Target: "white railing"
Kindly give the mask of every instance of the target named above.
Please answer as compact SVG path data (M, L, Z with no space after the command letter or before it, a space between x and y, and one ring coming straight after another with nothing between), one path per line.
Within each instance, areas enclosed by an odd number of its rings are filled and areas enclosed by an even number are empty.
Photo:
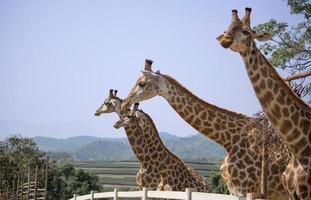
M230 195L217 194L213 193L208 193L196 192L192 189L191 188L187 188L185 192L177 191L154 191L150 190L144 187L142 191L129 191L125 192L123 191L119 191L115 188L113 192L108 192L96 193L92 191L91 193L86 195L80 196L76 195L72 198L69 200L91 200L109 198L113 198L113 200L117 200L119 198L136 198L144 200L146 200L149 198L173 199L188 200L246 200L246 198L245 197L241 197Z

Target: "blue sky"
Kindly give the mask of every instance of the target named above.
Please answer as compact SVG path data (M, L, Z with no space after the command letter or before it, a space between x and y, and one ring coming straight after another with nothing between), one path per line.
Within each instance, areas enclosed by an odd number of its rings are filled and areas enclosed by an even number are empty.
M111 126L119 118L114 114L95 117L94 112L106 97L110 88L118 89L120 97L126 96L143 69L144 58L154 59L154 69L172 76L198 96L209 102L228 109L250 115L257 112L260 108L249 81L241 58L238 54L222 48L215 39L226 29L230 21L231 9L237 8L242 16L245 6L253 7L252 20L253 26L267 21L272 18L294 24L301 20L298 16L292 15L285 1L277 0L246 1L242 0L233 1L227 0L208 1L198 0L150 0L140 1L118 0L94 1L78 0L32 1L0 0L0 98L0 136L18 133L27 136L41 135L62 138L81 135L90 135L102 137L125 137L124 131L115 129ZM157 97L141 104L141 108L153 118L159 130L182 136L196 134L196 131L184 122L162 97Z

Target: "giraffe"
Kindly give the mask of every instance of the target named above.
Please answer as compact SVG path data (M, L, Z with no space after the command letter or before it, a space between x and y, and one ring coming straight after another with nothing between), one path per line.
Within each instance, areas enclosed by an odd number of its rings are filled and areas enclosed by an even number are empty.
M151 117L143 111L138 109L138 104L137 102L129 115L125 116L115 123L114 127L119 128L133 123L137 123L142 131L141 132L146 140L150 153L151 159L152 159L160 172L162 181L157 190L174 191L183 191L187 188L194 188L201 192L208 192L209 188L207 183L204 178L197 173L193 168L187 167L183 161L177 156L167 149L163 143L160 137L156 127Z
M233 10L231 24L225 32L217 38L222 46L240 54L244 62L245 67L256 95L263 110L272 124L272 126L283 139L290 150L292 155L289 164L284 172L283 179L285 185L293 199L311 199L311 108L297 96L294 93L278 74L274 68L256 46L254 39L261 41L267 40L272 38L272 34L263 32L256 32L251 29L250 24L250 20L251 8L246 8L244 17L241 21L238 16L237 10Z
M192 93L170 76L164 75L159 72L154 73L151 68L152 60L145 60L145 69L143 72L143 76L139 77L136 83L130 93L124 100L122 104L122 110L129 108L133 103L146 100L158 95L164 98L172 107L185 121L199 132L213 140L224 147L228 153L223 162L220 168L220 172L226 183L231 194L233 195L244 196L250 192L260 192L261 168L261 156L251 150L247 134L240 133L244 127L252 118L242 114L237 113L218 107L199 98ZM270 199L288 199L287 193L280 182L281 175L286 166L279 160L272 160L269 171L274 173L269 173L268 184L268 194Z
M124 127L129 143L140 164L139 170L136 176L136 181L141 191L145 187L150 187L148 188L156 189L161 182L160 173L157 169L152 159L151 159L149 151L147 145L140 128L139 129L138 124L130 124ZM117 113L120 118L121 116L121 106L122 100L117 95L117 90L113 90L111 89L108 96L105 100L103 104L99 107L95 113L96 116L100 116L102 114L109 113L113 113L113 112ZM127 112L123 113L127 115Z

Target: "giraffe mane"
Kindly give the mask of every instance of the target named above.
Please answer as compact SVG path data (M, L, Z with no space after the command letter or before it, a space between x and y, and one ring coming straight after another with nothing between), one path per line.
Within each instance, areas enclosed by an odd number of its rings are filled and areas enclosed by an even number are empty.
M195 95L181 84L176 80L170 76L168 75L164 75L162 74L163 77L172 84L175 85L177 85L182 91L188 95L193 99L197 100L199 103L204 105L208 107L214 106L212 107L214 107L221 112L225 113L233 117L243 118L248 119L246 118L251 118L249 116L239 113L234 112L223 108L221 108L215 105L209 103L203 100Z
M276 81L280 84L281 88L285 89L287 93L288 94L289 94L290 99L299 104L301 104L306 108L304 109L310 110L310 106L295 94L293 90L291 89L290 88L279 75L276 71L274 67L272 65L267 59L265 56L263 56L261 52L257 49L257 51L259 51L261 57L265 63L267 65L272 66L268 68L268 71L272 74Z

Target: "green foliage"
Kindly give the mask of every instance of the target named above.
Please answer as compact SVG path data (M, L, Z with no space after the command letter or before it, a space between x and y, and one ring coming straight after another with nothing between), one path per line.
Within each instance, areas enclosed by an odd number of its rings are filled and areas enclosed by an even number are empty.
M49 184L47 185L48 195L48 199L63 199L64 193L64 181L62 178L62 173L55 161L51 162L50 161L49 167L48 182Z
M294 14L300 14L304 15L304 18L309 19L311 16L311 2L310 4L309 0L288 0L288 4L291 8L291 13Z
M261 31L270 32L274 34L272 41L267 42L260 46L260 48L264 53L270 57L269 59L273 66L289 71L292 74L302 72L307 70L311 70L311 19L310 21L311 13L311 3L307 0L288 0L287 3L290 6L292 14L302 15L303 19L301 22L291 27L290 28L286 22L277 22L274 18L267 22L254 27L254 31ZM311 97L311 82L304 81L306 79L300 79L302 80L293 81L291 86L295 87L300 84L304 84L305 88L302 96L308 96L309 100Z
M79 195L90 193L91 190L98 191L100 188L98 178L97 176L90 174L81 169L77 169L71 164L65 163L67 164L60 165L55 162L51 162L49 167L48 186L48 199L57 199L64 200L72 198L73 194L81 194Z
M36 143L31 139L18 136L14 136L5 139L4 141L0 141L0 200L5 196L8 190L11 193L14 181L16 186L17 176L21 177L26 180L29 165L33 171L37 163L39 166L39 187L42 188L44 184L43 178L45 166L42 158L44 154L38 150ZM88 193L92 190L99 190L98 177L89 174L80 169L76 170L73 165L69 164L61 165L54 161L49 163L48 184L47 188L49 199L70 199L74 193L80 194L84 194Z
M7 138L3 141L0 142L0 148L3 153L1 155L1 159L5 159L0 163L3 165L10 166L11 170L13 168L18 171L24 169L28 165L29 161L29 160L33 160L38 159L38 157L42 155L39 153L37 145L30 139L28 138L24 138L20 136L12 136L14 137Z
M67 199L71 198L73 194L85 194L90 193L91 190L99 190L100 188L98 184L98 179L96 176L88 174L89 173L84 172L84 170L80 169L75 170L74 166L71 164L65 164L64 166L60 167L60 172L64 181L63 186L63 194L62 199Z
M211 176L211 180L212 192L215 193L225 194L229 194L228 188L227 188L226 184L225 184L223 179L219 173L216 173Z
M28 167L29 163L31 163L33 168L35 164L42 155L38 150L37 146L32 140L28 138L24 138L20 136L11 136L13 137L7 138L4 141L0 141L0 199L2 194L4 194L6 189L12 187L13 182L17 180L17 176L21 176L25 172Z

